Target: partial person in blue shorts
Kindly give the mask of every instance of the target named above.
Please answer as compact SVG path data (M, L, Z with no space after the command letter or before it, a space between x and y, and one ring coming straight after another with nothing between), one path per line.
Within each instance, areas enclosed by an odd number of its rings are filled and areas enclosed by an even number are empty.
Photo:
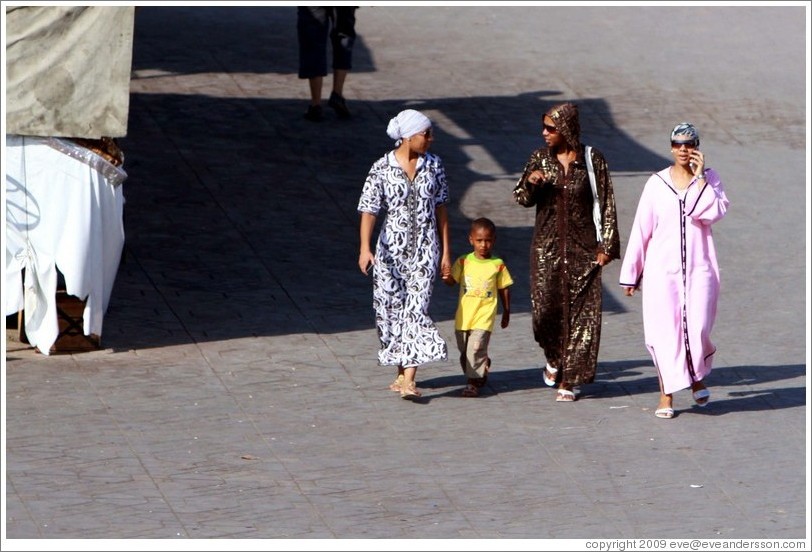
M299 78L309 80L310 102L304 116L308 120L316 122L325 119L321 104L323 80L327 73L327 43L329 38L332 48L333 87L328 103L340 119L347 119L351 117L343 93L346 78L352 67L352 52L356 36L355 27L355 13L357 7L346 6L334 7L305 6L297 8L297 34L299 49Z

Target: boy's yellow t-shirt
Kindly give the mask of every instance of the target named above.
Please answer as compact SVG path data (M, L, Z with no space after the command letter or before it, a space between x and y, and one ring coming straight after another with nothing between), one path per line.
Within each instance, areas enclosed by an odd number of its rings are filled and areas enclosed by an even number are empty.
M503 289L513 284L512 278L504 262L499 257L492 257L488 259L478 259L472 251L471 253L458 257L452 268L452 276L460 285L459 301L455 319L455 330L462 330L479 329L493 331L498 305L498 290Z

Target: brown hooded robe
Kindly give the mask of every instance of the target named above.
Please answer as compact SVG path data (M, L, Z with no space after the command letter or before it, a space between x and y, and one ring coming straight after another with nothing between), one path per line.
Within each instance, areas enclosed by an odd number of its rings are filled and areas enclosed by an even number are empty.
M552 118L558 130L577 155L565 177L563 167L556 158L556 153L545 146L532 153L513 192L515 201L525 207L537 207L530 255L530 288L534 338L542 348L549 364L559 370L560 381L573 386L592 382L595 378L600 338L602 311L601 267L595 263L599 250L614 259L620 258L620 244L612 183L606 160L600 151L591 148L601 215L601 243L597 240L595 224L593 220L593 196L584 156L584 147L580 142L580 129L577 106L567 103L552 108L546 115ZM554 175L554 180L534 186L527 181L529 174L539 168L549 175Z

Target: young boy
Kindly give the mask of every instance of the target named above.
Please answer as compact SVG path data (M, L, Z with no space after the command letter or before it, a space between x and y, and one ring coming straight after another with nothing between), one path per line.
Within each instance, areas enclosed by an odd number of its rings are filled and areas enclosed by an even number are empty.
M510 299L509 286L513 284L512 278L503 260L492 255L496 232L495 224L489 218L478 218L472 222L469 233L469 242L473 247L473 252L460 256L454 263L450 273L443 274L443 281L450 286L460 283L459 301L455 319L455 335L460 354L460 363L468 382L462 393L463 397L478 397L480 387L485 385L492 362L488 355L488 345L495 321L498 305L497 295L502 301L501 328L509 326L510 310Z

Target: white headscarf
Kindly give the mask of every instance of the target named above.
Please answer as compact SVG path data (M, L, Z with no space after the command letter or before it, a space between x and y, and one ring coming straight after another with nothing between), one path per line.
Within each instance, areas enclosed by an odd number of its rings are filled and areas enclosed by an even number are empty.
M389 137L396 141L395 146L400 145L403 139L413 136L431 127L432 125L430 119L418 111L411 109L407 109L402 111L396 116L391 119L387 128L387 133Z

